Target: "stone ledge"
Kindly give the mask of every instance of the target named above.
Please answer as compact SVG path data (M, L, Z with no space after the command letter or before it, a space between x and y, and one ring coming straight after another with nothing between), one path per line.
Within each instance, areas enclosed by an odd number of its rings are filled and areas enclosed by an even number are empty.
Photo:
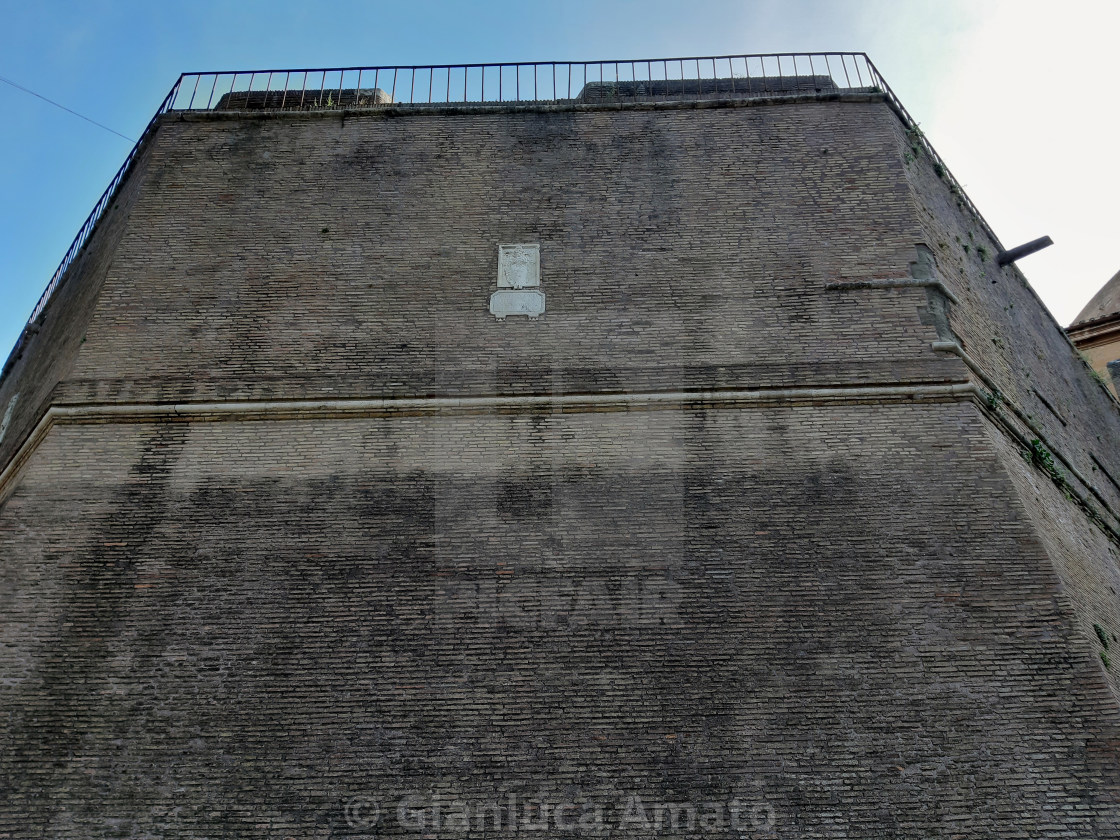
M851 93L803 94L732 99L695 100L690 101L588 103L569 102L437 103L381 105L363 108L338 108L299 111L287 110L186 110L170 111L160 117L160 121L192 121L262 119L308 119L328 117L380 116L386 118L409 116L454 116L467 114L530 113L691 110L718 108L733 108L826 102L871 103L887 103L886 95L882 93Z
M927 279L899 278L901 279L881 279L842 281L835 281L826 283L825 288L831 291L865 289L922 288L932 288L938 290L953 304L960 305L960 300L941 280Z
M409 398L143 404L102 404L51 406L13 455L0 474L0 504L8 497L24 464L54 425L120 424L125 423L245 421L382 418L476 414L576 413L654 410L677 410L697 408L738 409L791 405L852 404L878 404L891 402L927 402L980 401L980 391L970 380L939 383L921 383L880 386L855 385L821 388L682 391L601 394L585 393L506 396Z

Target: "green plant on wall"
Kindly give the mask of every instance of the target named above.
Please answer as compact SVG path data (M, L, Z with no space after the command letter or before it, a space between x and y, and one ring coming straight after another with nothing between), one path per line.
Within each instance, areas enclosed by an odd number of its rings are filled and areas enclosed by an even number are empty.
M911 156L910 160L920 157L924 136L917 124L915 124L908 129L906 133L906 139L910 149Z
M1078 351L1078 355L1081 360L1088 369L1089 373L1098 384L1107 389L1109 384L1107 379L1095 368L1087 355L1083 352Z
M1065 480L1055 462L1052 454L1039 439L1035 438L1030 441L1029 452L1025 457L1032 463L1044 471L1056 482L1063 484Z

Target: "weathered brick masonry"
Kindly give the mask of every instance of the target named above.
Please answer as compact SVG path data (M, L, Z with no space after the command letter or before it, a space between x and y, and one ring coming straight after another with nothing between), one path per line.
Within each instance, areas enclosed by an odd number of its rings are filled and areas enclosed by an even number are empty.
M1120 838L1120 452L1120 415L1016 269L994 267L995 247L879 95L696 107L391 108L376 112L171 114L163 117L116 202L0 387L0 410L19 395L0 453L0 837L515 837L509 824L419 830L398 820L397 802L568 802L605 811L581 836L848 838ZM540 242L544 318L497 320L488 312L499 243ZM646 827L619 819L635 795L650 803L746 803L743 825ZM344 810L358 796L381 803L376 827Z

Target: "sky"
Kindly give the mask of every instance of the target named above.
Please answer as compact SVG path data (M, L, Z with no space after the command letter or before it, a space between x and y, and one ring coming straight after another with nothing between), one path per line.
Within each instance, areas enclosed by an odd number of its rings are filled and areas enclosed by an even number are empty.
M1007 248L1049 234L1056 245L1018 264L1058 321L1067 325L1098 288L1120 269L1120 201L1120 112L1114 96L1113 42L1120 27L1120 5L1114 2L1010 0L564 0L337 2L166 0L137 2L0 0L0 75L136 139L181 72L279 67L321 67L513 61L576 61L796 51L866 51ZM72 239L130 149L130 142L0 82L0 357L6 356Z

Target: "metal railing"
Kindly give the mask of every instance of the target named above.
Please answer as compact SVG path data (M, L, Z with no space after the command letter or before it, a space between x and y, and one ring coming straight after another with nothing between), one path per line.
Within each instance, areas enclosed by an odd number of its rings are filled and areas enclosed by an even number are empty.
M191 111L380 109L404 106L474 106L522 104L581 104L592 105L758 98L867 92L882 93L950 187L998 245L998 239L865 53L818 52L715 56L616 61L471 64L186 73L180 76L86 219L41 296L0 373L0 381L7 374L44 309L120 189L138 155L155 130L159 118L166 113Z
M830 90L862 89L873 86L873 69L863 53L787 53L587 62L542 62L373 67L192 73L182 75L170 110L312 110L403 105L495 104L600 101L606 99L677 100L739 95L772 95L813 92L815 87ZM588 92L598 97L589 101Z
M153 132L158 117L167 112L179 83L168 94L136 143L131 149L120 167L82 225L36 305L28 321L29 326L37 319L44 309L54 290L59 284L68 267L83 248L101 216L110 204L142 146Z

